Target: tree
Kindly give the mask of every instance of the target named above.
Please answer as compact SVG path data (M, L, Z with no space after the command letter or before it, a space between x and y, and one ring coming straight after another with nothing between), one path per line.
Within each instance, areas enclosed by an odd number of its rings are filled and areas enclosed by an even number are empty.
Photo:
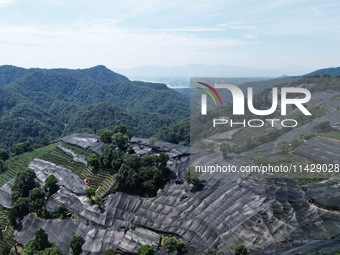
M49 175L45 180L44 188L46 192L46 195L49 197L55 193L59 190L59 185L56 183L58 182L57 178L53 175Z
M248 249L242 244L239 244L235 246L234 249L234 254L237 255L248 255L249 253Z
M152 166L143 166L139 169L138 174L139 172L139 178L143 183L143 191L150 196L152 196L156 195L157 190L163 185L166 180L163 172L162 169L161 169L154 165L150 165Z
M14 148L14 153L17 155L21 154L27 151L26 148L26 144L24 143L18 143L14 145L13 150Z
M332 130L332 128L329 121L324 121L319 123L313 128L318 132L328 132Z
M29 242L24 251L24 255L35 255L40 251L42 251L48 248L52 247L52 245L48 240L48 236L46 232L42 229L41 228L37 230L35 234L35 238Z
M117 146L120 150L125 151L128 147L128 143L130 139L128 135L118 132L113 135L111 139L112 139L112 143Z
M177 242L176 247L177 253L178 255L182 255L187 253L188 252L187 249L186 244L184 242L178 241Z
M188 252L185 243L178 240L174 237L165 237L162 244L164 246L168 253L169 254L175 251L177 252L177 255L182 255L187 253Z
M125 162L125 164L129 167L133 169L139 169L141 166L141 157L138 155L135 154L131 155L127 155Z
M112 156L111 165L113 172L118 172L121 166L124 162L124 153L122 151L115 149L113 149L111 156ZM130 159L129 158L128 156L126 160Z
M206 148L210 150L212 152L214 152L214 143L212 142L208 142L210 143L206 144Z
M292 148L296 148L297 147L304 142L303 141L302 139L296 139L292 141L291 146Z
M72 254L75 255L80 255L82 252L82 246L85 242L82 236L73 236L70 241L70 247L72 250Z
M123 124L118 125L115 129L114 132L115 133L121 133L128 136L130 140L132 136L130 132L129 131L127 126Z
M31 142L27 141L25 142L21 142L14 145L13 148L15 154L18 155L23 153L26 152L33 150L33 146L32 146Z
M38 255L62 255L61 251L56 247L53 247L45 249L43 251L39 251L39 252L35 254Z
M27 170L20 171L17 175L15 179L14 183L11 189L12 191L12 202L15 202L18 198L23 197L28 197L29 193L33 188L37 187L37 185L35 181L36 176L34 172L32 170L26 169Z
M63 219L69 214L69 213L68 209L63 205L60 205L54 213L54 217L59 217Z
M110 143L112 142L111 138L113 134L113 132L107 128L102 128L104 129L100 129L98 132L99 135L101 140L105 143Z
M147 244L145 244L141 245L138 249L138 255L154 255L154 249L151 245Z
M141 192L141 188L140 179L138 173L134 170L126 165L127 164L122 164L121 169L120 167L119 171L116 176L116 180L118 183L118 189L125 192L129 192L135 194L137 194Z
M0 254L13 254L9 252L12 250L8 247L8 246L0 245Z
M159 155L158 160L159 163L161 168L165 169L167 167L167 163L169 159L169 155L163 152L162 151Z
M290 145L285 141L280 141L277 145L279 149L280 149L282 153L286 153L290 152Z
M37 188L32 189L29 194L29 202L30 210L37 213L39 216L43 215L43 212L46 212L45 207L46 202L45 197L46 194L45 193L41 188L35 187Z
M0 160L7 161L5 160L9 159L9 154L7 150L6 149L2 149L1 147L0 152Z
M163 247L164 246L168 253L169 254L175 251L176 251L176 247L177 241L174 237L166 237L164 241Z
M6 171L7 171L8 168L7 167L6 163L2 160L0 160L0 173L2 173Z
M111 163L114 157L115 150L116 148L112 145L108 145L104 147L102 151L104 151L103 152L100 158L100 166L103 168L109 168L111 167Z
M98 169L100 165L100 162L97 155L95 153L91 153L86 159L90 166L91 166L95 169Z
M169 158L167 154L162 153L158 156L145 155L141 156L134 154L123 153L120 149L115 149L112 153L113 159L111 163L113 168L116 173L118 168L118 172L115 179L118 185L118 190L132 194L145 195L149 196L153 196L157 194L157 190L163 187L166 181L167 167L167 162ZM105 149L103 155L106 155Z
M20 218L24 216L29 213L29 199L26 197L19 197L15 203L13 205L13 209L16 210L17 213L19 217ZM14 211L13 213L15 213Z
M85 190L85 194L91 199L91 197L93 197L95 195L96 189L92 187L90 187Z
M194 167L190 166L187 170L184 175L184 179L188 182L186 183L193 184L195 186L199 185L200 181L199 180L199 173L195 171Z
M150 166L154 165L156 158L156 156L148 155L145 155L141 156L141 166Z
M223 158L226 160L228 155L228 153L232 152L231 151L231 148L229 144L225 144L223 142L220 146L220 150L222 153Z
M153 196L156 195L155 188L156 187L155 182L154 180L149 180L151 179L144 181L143 183L143 187L145 191L145 194L146 192L149 196Z
M135 152L132 146L129 146L127 150L127 153L133 155L131 154L135 154Z

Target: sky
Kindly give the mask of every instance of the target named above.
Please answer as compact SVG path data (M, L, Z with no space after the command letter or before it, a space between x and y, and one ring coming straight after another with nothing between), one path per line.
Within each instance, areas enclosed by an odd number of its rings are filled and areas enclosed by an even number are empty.
M157 65L170 66L192 64L226 65L242 67L275 70L291 76L312 71L320 68L340 66L340 1L330 0L209 0L173 0L169 1L157 0L119 0L0 0L0 65L8 64L25 67L53 68L57 67L72 68L84 68L102 64L113 70L148 65Z

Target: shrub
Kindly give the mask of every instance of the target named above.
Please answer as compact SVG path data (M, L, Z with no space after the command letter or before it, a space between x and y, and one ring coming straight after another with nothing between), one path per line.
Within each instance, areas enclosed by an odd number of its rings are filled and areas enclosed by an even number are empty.
M246 245L240 244L239 244L235 246L234 249L234 254L237 255L248 255L249 253L248 249L244 246Z
M154 255L154 249L151 245L147 244L145 244L141 245L138 249L138 255Z

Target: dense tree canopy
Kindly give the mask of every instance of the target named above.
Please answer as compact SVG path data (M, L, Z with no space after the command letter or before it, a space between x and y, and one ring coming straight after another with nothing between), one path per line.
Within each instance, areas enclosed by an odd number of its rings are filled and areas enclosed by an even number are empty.
M45 193L41 188L35 187L37 188L32 189L29 194L29 203L30 211L32 212L36 212L39 216L44 215L44 211L46 202L45 197Z
M45 180L44 188L47 196L49 197L55 193L59 190L59 187L57 178L53 175L49 175Z
M72 254L75 255L80 255L82 252L82 246L85 242L82 236L73 236L70 241L70 247L72 251Z
M147 244L145 244L141 245L138 249L138 255L154 255L154 249L151 245Z
M166 237L162 240L162 244L168 253L168 254L172 253L176 251L176 254L178 255L182 255L187 253L188 252L186 246L186 244L179 240L174 237Z
M4 172L8 169L6 163L2 160L0 160L0 173Z
M37 253L35 254L38 255L62 255L62 254L58 248L56 247L50 247L52 248L47 248L42 251L40 251Z
M247 248L242 244L239 244L235 246L234 249L234 254L237 255L245 255L249 254L249 252Z
M8 150L0 148L0 160L6 161L9 157L9 153Z
M17 175L15 179L14 183L12 187L12 200L13 208L10 209L9 217L12 225L16 225L20 219L30 211L30 202L29 195L32 190L37 187L37 183L35 181L36 175L32 170L26 169L27 170L20 171Z
M38 186L35 180L36 176L34 172L32 170L26 169L27 170L20 171L17 175L15 179L14 183L12 187L12 201L16 201L17 200L21 197L28 197L30 190Z
M24 251L24 255L36 255L38 252L43 251L48 248L52 247L52 245L48 240L48 236L46 232L42 229L41 228L37 230L35 234L35 238L29 242L26 246Z
M56 69L52 70L36 69L24 69L11 66L0 66L1 79L0 86L0 132L2 136L0 146L6 148L13 147L13 151L18 154L28 149L26 142L32 145L42 145L66 133L81 131L94 132L102 128L115 126L124 123L139 136L148 137L156 133L159 129L189 115L188 100L178 93L163 84L155 84L143 82L130 81L125 77L111 71L103 66L98 66L90 69L78 70Z

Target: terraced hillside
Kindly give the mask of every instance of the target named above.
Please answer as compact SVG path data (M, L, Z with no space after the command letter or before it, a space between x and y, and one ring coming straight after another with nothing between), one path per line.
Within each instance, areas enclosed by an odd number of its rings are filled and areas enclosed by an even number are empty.
M327 209L328 204L319 205L318 201L325 195L336 198L338 194L327 185L316 182L309 184L307 190L289 178L272 175L244 174L205 174L201 176L204 186L202 191L192 191L192 186L185 183L180 184L170 183L154 198L143 198L124 194L119 192L109 195L100 207L91 204L91 202L84 194L85 182L81 179L91 179L94 175L90 168L80 163L74 162L71 157L57 147L61 145L86 156L90 152L80 147L78 142L86 140L79 134L63 139L70 144L60 141L47 147L43 150L21 155L22 160L37 156L29 166L35 170L39 180L46 178L46 171L55 171L57 177L62 184L61 189L48 200L48 210L54 211L60 205L65 205L75 217L62 220L58 219L46 220L30 214L23 219L22 228L15 230L15 237L20 244L24 244L33 237L35 230L41 227L49 234L49 238L59 246L64 254L68 254L70 238L74 235L84 236L83 254L102 254L103 250L112 249L122 252L136 253L139 246L144 243L152 244L161 254L163 248L159 245L163 235L173 235L186 243L190 254L203 254L214 251L218 254L231 254L233 247L241 242L254 251L265 251L269 254L279 254L300 247L299 240L306 240L301 249L312 249L319 251L330 245L329 239L335 240L327 254L337 251L337 239L340 232L340 217L335 208ZM155 151L166 151L171 157L168 163L170 168L176 171L176 175L180 178L188 165L189 148L167 143L157 142L152 144ZM200 150L191 150L192 160L200 161L203 154L212 159L211 164L221 164L225 161L218 151L208 153ZM252 162L249 156L229 157L229 163L238 166ZM140 153L148 152L151 147L145 139L141 139L143 146L135 144L135 149L140 148ZM104 185L106 177L102 176L99 186ZM58 233L57 229L63 229L62 238ZM98 149L94 141L89 147ZM320 240L315 246L310 240ZM78 178L81 177L78 182L71 179ZM332 183L337 183L335 178Z
M314 91L312 99L308 104L308 108L313 109L313 116L309 119L302 117L295 111L290 117L299 118L299 126L292 129L274 128L266 126L258 130L247 128L228 129L206 137L198 142L208 147L194 148L158 141L134 138L130 143L137 155L166 153L170 157L167 166L172 172L173 179L157 192L156 197L144 197L117 192L110 192L115 184L115 176L106 170L94 171L83 159L94 152L100 155L103 144L96 135L82 134L73 134L45 147L14 157L8 161L9 170L1 175L0 202L4 207L10 207L10 188L14 175L22 169L29 167L35 171L38 180L41 184L49 174L55 173L61 188L47 200L47 211L54 212L61 204L68 209L72 217L61 219L43 219L34 214L28 214L21 222L21 227L14 230L14 236L19 244L24 245L33 237L36 230L42 228L48 233L50 240L58 245L64 254L69 254L69 241L75 234L84 237L83 254L98 255L109 249L122 253L136 254L139 246L146 243L153 246L157 255L167 254L162 244L165 238L171 236L185 243L188 253L198 255L208 254L231 255L235 246L242 243L253 255L274 254L336 254L340 249L340 213L339 209L340 195L339 183L340 174L336 167L339 163L340 137L339 125L340 121L340 87ZM279 173L237 172L205 172L196 180L186 174L189 166L231 166L239 169L243 166L260 166L268 165L279 166L315 167L315 171L295 171ZM85 195L85 190L89 186L96 188L97 205ZM226 153L221 150L223 144L228 144L233 148ZM333 171L323 171L323 165L333 165ZM0 215L6 223L6 210ZM7 228L7 236L11 236L12 228ZM312 89L319 84L306 84ZM2 229L8 224L0 225Z

